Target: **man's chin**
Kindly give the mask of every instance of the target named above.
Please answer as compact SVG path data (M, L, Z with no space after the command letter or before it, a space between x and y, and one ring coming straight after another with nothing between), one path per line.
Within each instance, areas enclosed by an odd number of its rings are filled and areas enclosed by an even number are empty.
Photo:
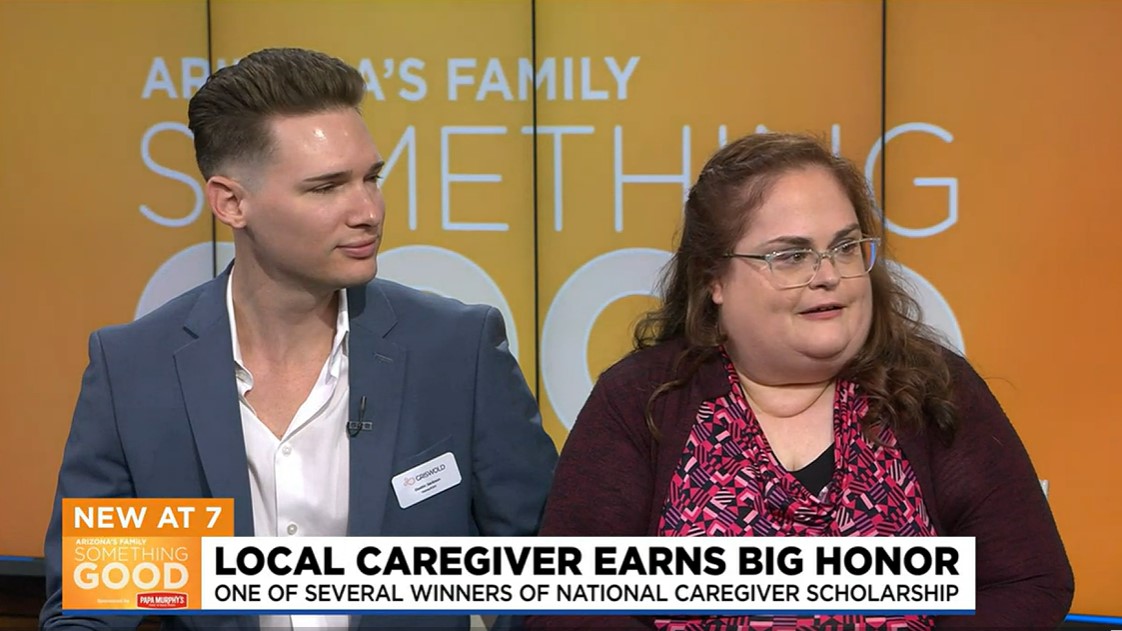
M373 280L377 274L377 265L375 261L371 261L371 264L360 269L353 269L347 270L338 276L336 284L342 287L352 287L364 285Z
M357 276L349 278L343 280L341 287L346 288L357 287L365 285L372 281L377 276L374 274L369 274L367 275Z

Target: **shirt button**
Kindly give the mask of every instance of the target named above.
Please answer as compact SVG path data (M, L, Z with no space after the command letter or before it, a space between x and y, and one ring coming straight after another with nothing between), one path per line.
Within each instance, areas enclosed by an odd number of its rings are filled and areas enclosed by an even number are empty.
M289 524L286 529L288 535L295 535L297 532L298 528L296 524Z
M282 449L282 454L286 456L290 454L292 451L292 447L288 445L285 445Z

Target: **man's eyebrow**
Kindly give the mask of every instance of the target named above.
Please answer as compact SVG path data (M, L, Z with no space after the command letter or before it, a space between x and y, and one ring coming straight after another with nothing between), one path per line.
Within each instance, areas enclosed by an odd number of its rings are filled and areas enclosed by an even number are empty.
M304 179L302 182L310 184L336 181L348 179L353 174L351 170L338 171L315 175ZM385 160L380 160L370 167L365 175L373 175L378 173L385 167Z
M350 176L351 171L348 170L344 171L338 171L312 176L304 179L302 182L307 183L317 183L342 180Z

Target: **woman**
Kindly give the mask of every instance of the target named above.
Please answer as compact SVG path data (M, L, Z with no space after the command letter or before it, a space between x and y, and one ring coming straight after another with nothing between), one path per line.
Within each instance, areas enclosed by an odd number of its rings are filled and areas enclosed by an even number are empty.
M709 617L646 619L623 617L533 617L529 628L636 628L681 629L794 628L921 629L963 627L1056 627L1069 609L1074 581L1058 532L1026 452L996 400L964 359L942 347L919 321L918 305L902 291L880 258L879 222L862 173L808 136L769 133L747 136L717 151L702 171L686 202L681 242L664 279L664 303L636 327L636 351L602 374L564 445L540 535L629 536L968 536L976 538L976 616L923 616Z

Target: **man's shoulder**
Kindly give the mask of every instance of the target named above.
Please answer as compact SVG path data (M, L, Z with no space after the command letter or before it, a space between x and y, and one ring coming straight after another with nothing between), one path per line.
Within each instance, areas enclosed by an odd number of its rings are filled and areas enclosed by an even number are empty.
M468 304L460 300L417 289L389 280L376 278L365 286L368 298L380 296L385 299L399 319L412 319L419 318L423 321L430 322L434 319L441 320L453 320L467 318L483 318L491 308L487 305Z
M141 344L166 337L170 334L181 332L186 321L198 302L200 295L214 284L220 282L222 278L216 278L201 284L183 293L150 312L130 322L109 325L96 330L95 334L105 343L122 343Z

